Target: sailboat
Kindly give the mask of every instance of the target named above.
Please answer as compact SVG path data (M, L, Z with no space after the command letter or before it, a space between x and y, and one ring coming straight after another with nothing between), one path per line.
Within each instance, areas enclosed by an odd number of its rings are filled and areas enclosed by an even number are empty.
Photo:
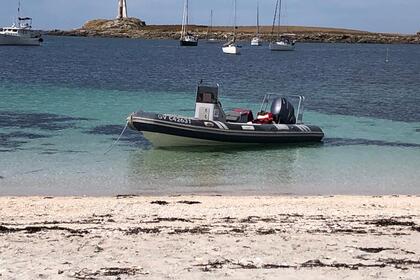
M189 14L188 10L189 6L189 2L190 1L186 0L184 2L184 6L183 17L181 34L180 43L181 46L197 46L198 44L198 37L192 33L191 34L188 30L189 20Z
M260 37L259 30L260 32L259 25L259 2L257 2L257 28L256 35L251 41L251 46L260 46L262 45L262 41Z
M294 34L280 34L280 24L281 12L282 2L281 0L277 0L276 3L275 13L274 16L272 30L272 35L274 38L274 32L276 19L277 17L277 38L270 43L269 47L271 51L293 51L295 48L295 40L291 39Z
M32 28L32 18L26 17L21 17L20 12L20 7L21 5L19 0L18 7L18 19L16 24L15 22L12 26L0 28L0 45L4 45L27 46L40 46L43 40L40 34L35 34Z
M212 33L213 29L213 10L211 10L210 19L210 25L208 27L206 35L206 39L207 43L217 43L217 39L215 38L210 37Z
M232 39L222 46L223 53L227 54L231 54L236 55L240 54L240 45L239 47L236 43L236 0L234 0L234 18L233 31L233 35Z

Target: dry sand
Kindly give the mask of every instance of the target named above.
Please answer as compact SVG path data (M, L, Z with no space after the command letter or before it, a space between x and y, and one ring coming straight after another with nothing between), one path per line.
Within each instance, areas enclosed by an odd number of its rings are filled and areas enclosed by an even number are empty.
M0 198L0 279L420 279L420 197L394 196L374 197L339 196L335 197L256 197L180 196L176 197L122 197L96 198L6 197Z

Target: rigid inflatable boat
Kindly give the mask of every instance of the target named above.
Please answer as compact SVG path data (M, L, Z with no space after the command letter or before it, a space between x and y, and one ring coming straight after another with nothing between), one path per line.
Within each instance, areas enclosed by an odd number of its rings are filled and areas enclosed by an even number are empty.
M259 112L255 119L251 110L245 109L236 109L225 113L219 100L219 86L205 86L201 84L197 88L196 100L195 117L188 117L171 114L153 113L141 111L133 113L127 119L129 128L142 132L145 138L149 140L155 147L182 147L206 145L249 144L274 144L319 142L323 140L324 134L321 127L303 124L304 96L282 96L271 94L265 95ZM296 104L297 108L292 104L293 100Z

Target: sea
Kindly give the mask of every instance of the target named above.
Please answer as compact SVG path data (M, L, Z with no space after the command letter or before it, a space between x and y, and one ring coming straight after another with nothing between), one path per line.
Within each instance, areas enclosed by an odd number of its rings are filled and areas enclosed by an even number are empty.
M62 37L46 37L42 47L0 46L0 195L21 196L39 195L44 196L84 196L208 194L215 195L357 195L420 194L420 45L328 44L310 44L298 43L294 52L270 52L266 43L263 47L252 47L244 41L240 56L223 55L220 44L200 42L198 47L180 47L177 40L150 40ZM127 115L139 110L193 116L196 86L201 80L206 84L220 86L220 97L225 110L240 107L258 111L265 93L304 95L306 99L305 123L319 125L327 136L321 144L235 147L230 146L171 149L155 149L140 133L128 130L115 142L125 126Z

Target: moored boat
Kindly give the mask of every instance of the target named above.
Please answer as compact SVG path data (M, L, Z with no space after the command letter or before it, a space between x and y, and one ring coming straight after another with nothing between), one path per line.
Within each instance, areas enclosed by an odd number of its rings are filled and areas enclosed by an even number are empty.
M293 38L294 34L280 34L281 14L282 2L281 0L277 0L276 2L276 6L274 16L272 30L272 35L273 39L271 43L269 45L269 49L272 51L292 51L295 49L295 45L296 41ZM274 38L274 34L275 26L276 18L277 20L277 34L276 38Z
M32 29L32 18L28 17L20 17L20 2L19 0L18 13L18 19L16 24L15 22L12 26L0 28L0 45L28 46L40 46L43 40L40 34L35 33Z
M262 41L261 38L257 37L253 37L255 38L252 38L251 42L251 46L260 46L262 45Z
M227 54L231 54L236 55L240 54L240 49L241 47L236 44L236 40L234 39L229 42L223 45L222 49L223 53Z
M189 18L189 1L185 0L184 5L183 17L181 34L180 41L180 46L197 46L198 44L198 37L194 34L189 31L188 32Z
M259 17L259 2L257 2L257 19L256 23L257 27L255 38L254 36L251 41L251 46L261 46L262 44L262 39L260 38L260 34Z
M206 42L209 43L218 43L218 39L211 36L214 36L213 31L213 10L211 10L210 19L210 24L207 29L206 36Z
M269 45L270 50L273 51L293 51L295 48L295 41L289 37L283 36L279 40L272 42Z
M324 134L321 127L303 124L303 107L305 98L301 96L281 96L273 94L266 94L256 118L254 118L252 111L248 109L236 109L225 113L219 100L219 87L205 86L201 84L197 88L195 113L194 117L179 116L174 114L152 113L141 111L131 114L127 120L130 128L141 132L156 147L181 147L211 145L250 144L275 144L317 142L322 141ZM297 104L296 110L292 102L292 98Z
M240 53L240 48L241 48L236 42L236 0L234 0L234 17L233 32L233 36L231 40L225 44L223 45L222 49L223 53L228 54L239 55Z

